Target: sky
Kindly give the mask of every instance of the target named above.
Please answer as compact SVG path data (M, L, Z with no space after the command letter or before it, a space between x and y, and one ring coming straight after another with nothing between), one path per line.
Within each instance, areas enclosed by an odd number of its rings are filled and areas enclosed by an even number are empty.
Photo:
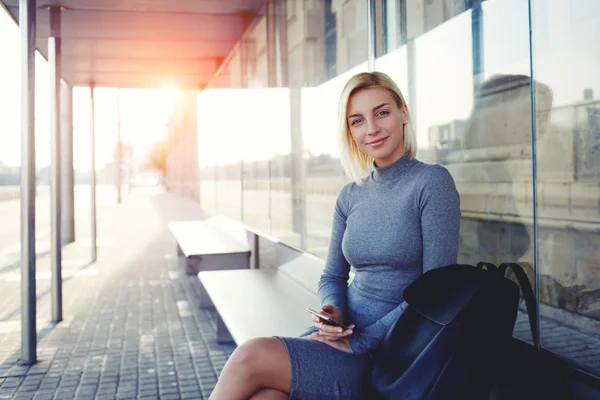
M166 138L167 132L167 122L178 94L177 89L130 89L99 88L95 89L96 114L96 166L98 170L111 161L117 138L117 103L121 106L121 134L124 141L134 146L136 154L145 154L156 141ZM9 166L20 166L21 147L20 112L20 42L18 26L0 7L0 162ZM48 166L50 161L50 114L49 69L46 60L36 51L36 164L38 168ZM85 172L90 169L90 89L86 87L75 87L73 91L74 117L74 168ZM116 100L120 97L120 103Z

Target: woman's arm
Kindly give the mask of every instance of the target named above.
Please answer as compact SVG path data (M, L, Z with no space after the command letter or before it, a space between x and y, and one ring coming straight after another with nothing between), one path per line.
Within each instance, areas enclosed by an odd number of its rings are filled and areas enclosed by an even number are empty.
M456 263L458 255L460 220L460 198L453 179L447 169L439 165L431 166L431 171L428 175L427 182L423 182L422 194L420 198L421 220L423 255L422 272Z
M340 309L345 317L347 317L347 289L350 269L350 265L343 255L342 248L342 241L346 226L348 195L349 188L351 184L347 184L342 190L338 196L335 208L329 249L324 272L321 277L318 286L318 294L322 305L329 304L334 306Z
M423 272L436 268L457 263L460 220L460 199L453 180L449 172L441 166L432 166L423 178L419 198L419 206L421 214L421 221L423 256ZM355 354L362 354L375 350L387 332L403 312L407 305L403 303L380 319L359 332L355 331L349 339L350 345Z

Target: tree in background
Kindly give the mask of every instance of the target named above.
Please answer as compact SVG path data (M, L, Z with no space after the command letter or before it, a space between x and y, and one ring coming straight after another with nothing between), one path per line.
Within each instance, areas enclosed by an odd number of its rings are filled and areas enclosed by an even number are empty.
M161 182L163 182L166 176L167 168L167 141L163 140L155 143L149 153L148 153L146 162L143 166L143 170L150 171L154 171L160 173L161 177Z

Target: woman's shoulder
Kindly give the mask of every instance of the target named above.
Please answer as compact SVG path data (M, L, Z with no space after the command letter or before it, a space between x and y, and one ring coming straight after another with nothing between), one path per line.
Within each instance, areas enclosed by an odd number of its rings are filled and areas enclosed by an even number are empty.
M444 192L456 192L456 187L455 182L451 174L447 168L439 164L430 164L419 162L419 166L415 169L417 173L415 175L418 181L418 185L422 191L427 192L433 191L437 193Z
M343 185L338 194L338 199L340 199L347 200L354 188L354 187L358 186L355 182L351 181Z
M428 182L432 180L435 183L441 181L449 180L453 181L452 175L450 173L447 168L442 165L438 164L429 164L424 162L418 161L415 166L416 167L414 170L417 176Z

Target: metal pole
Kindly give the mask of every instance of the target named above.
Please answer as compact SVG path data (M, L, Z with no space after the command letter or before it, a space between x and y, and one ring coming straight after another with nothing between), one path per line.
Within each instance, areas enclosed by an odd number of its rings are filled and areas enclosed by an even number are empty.
M48 60L50 69L51 115L51 288L52 310L52 322L62 322L62 249L61 226L61 170L60 121L61 117L60 110L61 59L60 18L61 11L59 7L50 7L50 36L48 40Z
M268 0L266 6L266 39L267 43L266 47L267 57L267 71L268 87L277 87L277 73L276 34L277 30L276 19L276 5L274 0Z
M131 195L132 191L134 168L133 164L134 160L134 151L133 147L129 148L128 166L127 183L128 191L128 195Z
M120 102L120 89L117 89L117 132L118 136L117 138L116 161L116 173L117 199L117 203L120 204L122 200L122 194L121 190L122 182L121 166L122 162L122 148L121 125Z
M73 156L73 113L72 90L66 82L63 82L62 87L61 108L63 116L61 123L61 189L62 193L61 202L61 210L62 224L61 228L62 240L62 244L65 245L75 241L74 200L74 179Z
M93 82L90 86L91 106L90 138L91 148L90 160L91 160L90 168L91 204L91 254L92 262L97 262L97 228L96 224L97 220L96 211L96 176L95 153L95 111L94 88Z
M244 222L244 177L245 179L244 172L244 159L240 160L240 210L241 216L240 220Z
M260 236L255 233L253 234L254 238L252 245L252 250L251 254L252 258L251 263L251 269L259 269L260 265Z
M368 37L368 72L374 72L376 41L376 27L375 14L376 16L375 7L375 0L367 0L367 15Z
M408 98L407 100L409 108L409 112L412 117L410 120L414 134L418 133L418 122L416 117L417 113L417 103L418 91L416 85L416 71L417 67L416 60L416 45L415 41L412 37L407 43L406 47L407 61L407 71L408 93Z
M475 96L480 86L483 82L484 74L484 67L483 63L484 57L483 19L482 0L474 0L472 3L472 11L471 15L472 23L472 53L473 75L473 93Z
M533 277L535 305L535 316L537 320L535 331L532 333L537 352L541 352L540 335L540 281L538 235L538 205L537 164L537 137L536 114L536 99L533 61L530 57L530 75L531 79L530 90L531 101L532 141L532 161L533 225L533 255L534 253ZM529 54L533 55L532 26L531 3L528 8L529 38ZM483 18L481 7L481 3L479 1L480 21L482 24ZM481 32L479 40L483 50L483 35ZM533 317L529 314L529 318Z
M36 0L19 0L21 47L21 127L22 133L21 164L21 267L21 359L23 364L34 364L37 360L36 297L36 282L35 278L36 266L35 231L36 172L35 155L35 57L36 17Z

